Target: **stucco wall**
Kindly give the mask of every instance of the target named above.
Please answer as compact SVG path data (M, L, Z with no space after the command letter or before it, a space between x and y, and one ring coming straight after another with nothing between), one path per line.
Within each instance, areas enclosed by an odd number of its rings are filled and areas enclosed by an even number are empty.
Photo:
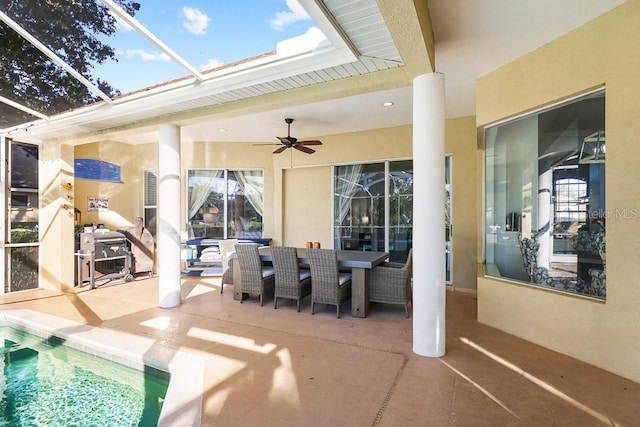
M640 132L640 86L637 81L640 59L636 42L640 39L640 0L631 0L613 11L479 79L477 94L477 125L482 126L578 94L592 88L606 85L606 133L607 139L606 204L610 216L607 220L607 297L605 302L563 294L485 277L478 278L478 318L482 322L634 380L640 382L640 364L636 361L640 350L640 283L640 264L632 261L638 252L640 229L640 175L637 170L640 154L638 139Z
M80 179L75 179L75 207L81 210L83 224L104 224L106 228L113 230L126 225L132 225L135 217L141 215L142 191L142 170L140 169L135 146L109 141L104 142L77 146L74 151L75 158L87 158L98 159L119 165L121 169L121 178L122 182L118 183ZM109 201L109 210L88 212L87 202L87 197L107 197Z
M330 203L332 196L331 192L332 168L328 166L319 166L284 170L283 186L284 200L284 209L285 214L283 224L283 244L288 246L303 247L307 241L320 242L322 248L332 248L332 231L333 217Z
M47 289L59 289L73 287L74 279L74 226L73 203L68 200L67 196L77 197L77 193L73 187L73 147L56 143L50 143L41 145L40 152L39 183L40 191L40 201L39 218L40 242L39 287ZM62 186L71 183L72 190L67 192Z
M475 213L477 209L476 177L477 167L477 159L475 117L465 117L446 121L445 136L445 152L452 155L452 190L453 258L453 288L476 290L476 259L477 221Z

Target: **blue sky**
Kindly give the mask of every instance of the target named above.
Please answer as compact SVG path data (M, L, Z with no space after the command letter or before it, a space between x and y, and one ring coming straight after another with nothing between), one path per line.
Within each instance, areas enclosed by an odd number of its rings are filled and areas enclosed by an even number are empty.
M149 30L198 70L209 69L275 50L277 42L305 34L309 28L315 25L296 0L206 0L185 2L173 0L137 0L142 5L135 18ZM93 74L125 93L138 89L167 81L188 74L185 69L175 64L162 54L158 48L136 32L122 24L116 36L106 40L118 53L118 62L97 66Z

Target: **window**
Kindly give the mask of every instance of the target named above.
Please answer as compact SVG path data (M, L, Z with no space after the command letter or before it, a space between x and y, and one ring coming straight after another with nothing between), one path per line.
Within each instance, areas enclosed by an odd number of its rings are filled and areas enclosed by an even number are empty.
M404 262L409 250L412 246L413 200L413 162L409 160L379 163L336 166L334 176L334 230L335 248L349 250L378 251L389 251L393 261Z
M587 216L586 206L587 182L583 180L574 178L557 179L554 184L554 205L555 223L567 222L585 224Z
M605 90L599 90L567 102L503 123L485 128L485 259L488 275L525 282L538 286L602 298L606 297L605 264L605 167L606 149L605 126Z
M190 238L261 238L263 229L263 172L259 170L224 170L203 169L187 171L188 200L187 205L187 230Z
M157 171L153 169L144 171L144 202L143 206L144 214L144 224L155 240L157 231Z
M31 205L30 198L28 194L17 194L12 191L11 200L11 210L21 210L30 209Z
M447 284L453 284L453 273L452 269L453 257L453 236L452 238L453 230L452 205L452 167L453 155L445 155L445 204L444 208L445 212L445 278Z
M81 158L76 158L74 161L74 175L76 179L82 179L121 183L121 170L120 166L112 163L97 159Z
M585 226L588 213L586 209L587 205L587 181L577 178L556 178L554 181L554 205L553 254L556 260L561 260L558 256L571 255L575 255L575 251L573 247L573 241L579 228ZM558 171L554 170L554 178L559 171L563 176L566 172L563 168Z

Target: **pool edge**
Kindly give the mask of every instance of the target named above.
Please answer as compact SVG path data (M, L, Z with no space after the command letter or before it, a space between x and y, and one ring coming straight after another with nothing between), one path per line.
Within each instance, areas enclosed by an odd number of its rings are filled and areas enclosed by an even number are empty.
M133 335L123 332L96 327L28 309L0 310L0 326L10 326L41 337L54 336L64 340L69 347L107 359L141 371L147 366L169 373L171 377L157 426L200 426L202 414L202 399L204 364L202 357L182 350L171 349L163 346L148 338Z

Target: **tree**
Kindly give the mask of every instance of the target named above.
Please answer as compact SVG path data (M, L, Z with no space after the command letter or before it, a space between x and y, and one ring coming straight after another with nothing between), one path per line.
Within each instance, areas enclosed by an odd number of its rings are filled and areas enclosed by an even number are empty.
M103 4L96 0L5 0L1 6L3 11L73 68L98 87L107 95L114 96L121 93L107 83L92 75L93 66L110 60L117 61L114 49L101 41L100 37L113 35L117 29L116 19ZM100 99L79 81L53 62L25 39L4 23L0 21L0 94L32 109L48 115L52 115L95 102ZM30 115L0 102L0 129L26 122L35 119ZM131 0L115 0L121 7L133 16L140 8L140 4Z

